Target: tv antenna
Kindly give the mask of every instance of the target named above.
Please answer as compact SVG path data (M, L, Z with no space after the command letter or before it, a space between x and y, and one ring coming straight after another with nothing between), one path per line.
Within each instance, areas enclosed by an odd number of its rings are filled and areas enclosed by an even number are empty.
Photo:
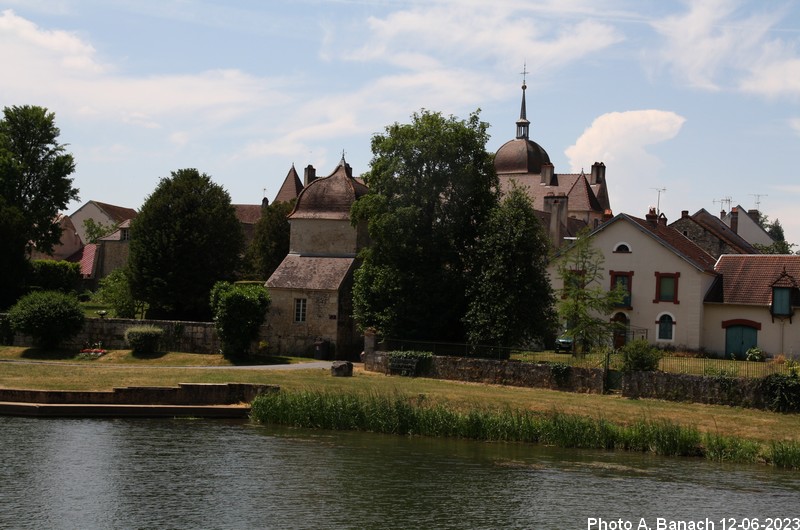
M650 189L656 190L658 194L657 199L657 205L656 212L659 216L660 214L660 197L662 192L666 192L668 190L665 188L652 188Z
M762 197L766 197L769 195L765 194L749 194L754 197L755 197L755 203L756 209L760 211L761 196Z
M720 207L724 206L722 205L727 205L726 211L730 211L731 207L732 199L730 196L726 196L721 199L711 201L716 204L720 204Z

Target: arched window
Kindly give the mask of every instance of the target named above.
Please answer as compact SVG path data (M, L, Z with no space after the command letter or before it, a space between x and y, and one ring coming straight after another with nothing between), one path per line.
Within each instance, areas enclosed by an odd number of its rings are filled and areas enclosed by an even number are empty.
M656 323L658 326L658 330L657 334L658 340L665 340L669 341L673 340L674 335L673 330L675 322L671 314L662 314L658 319Z
M613 252L618 253L631 253L631 248L629 244L624 242L620 242L615 245Z

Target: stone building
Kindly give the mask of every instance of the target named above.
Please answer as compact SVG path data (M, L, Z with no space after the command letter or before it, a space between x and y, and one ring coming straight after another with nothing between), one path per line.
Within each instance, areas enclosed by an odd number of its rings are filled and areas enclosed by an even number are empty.
M669 225L678 231L702 248L716 259L725 254L759 254L757 249L733 230L719 218L710 213L704 209L702 209L690 216L687 210L682 211L682 217Z
M368 192L367 188L352 176L352 170L343 158L332 174L323 178L318 178L306 169L307 176L312 176L298 196L290 218L290 252L267 281L272 301L268 318L268 340L271 350L278 354L317 354L321 357L333 357L343 359L355 358L361 351L363 340L358 333L352 314L352 295L353 275L358 265L356 253L368 243L366 223L353 228L349 215L352 204ZM294 180L291 170L287 179L292 185Z

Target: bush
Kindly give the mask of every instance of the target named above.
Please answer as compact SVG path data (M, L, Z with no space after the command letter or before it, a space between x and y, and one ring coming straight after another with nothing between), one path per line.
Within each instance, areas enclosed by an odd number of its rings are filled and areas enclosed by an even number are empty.
M155 326L145 325L131 327L126 330L124 335L126 343L130 346L133 354L152 354L157 352L164 332L161 328Z
M55 291L35 291L21 298L10 310L8 315L13 331L30 335L38 346L45 348L54 348L64 341L76 335L82 329L84 322L84 314L76 297Z
M99 303L110 305L113 311L113 316L120 318L135 318L143 313L143 304L135 300L131 291L128 276L125 269L116 269L107 276L100 280L98 291L95 293L94 300Z
M33 260L30 274L29 285L39 290L50 291L59 291L65 293L69 293L77 290L81 279L80 264L72 262L48 260Z
M766 359L766 355L764 351L760 348L756 346L749 348L746 352L746 360L753 362L764 362Z
M659 349L651 345L644 339L637 339L624 345L620 350L623 355L623 371L656 371L659 367L659 362L663 355Z
M269 294L262 284L245 283L239 284L233 284L226 282L217 282L211 290L211 307L218 334L222 343L222 353L227 356L243 356L250 353L250 344L258 338L258 333L270 304Z
M433 358L433 353L428 351L416 351L412 350L402 351L387 351L387 359L390 373L397 373L404 376L415 376L421 373L427 372L430 368Z
M769 375L762 380L764 400L766 407L770 410L777 412L796 412L800 411L800 377L794 372L787 374L776 373Z

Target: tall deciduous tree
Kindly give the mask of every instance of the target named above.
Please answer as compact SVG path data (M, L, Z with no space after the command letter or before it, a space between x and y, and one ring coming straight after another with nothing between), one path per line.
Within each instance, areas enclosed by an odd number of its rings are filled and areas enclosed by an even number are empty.
M550 244L527 194L516 186L507 194L482 226L479 242L475 254L475 270L468 291L468 309L465 317L470 343L503 346L519 345L529 341L543 342L554 334L557 327L554 299L547 272Z
M216 281L233 279L243 248L243 233L228 193L207 175L194 169L181 169L162 179L156 189L146 200L138 216L132 223L130 237L129 281L134 298L148 303L148 316L155 318L169 318L189 320L210 318L209 293Z
M73 187L71 175L75 169L74 159L57 140L61 131L56 127L54 114L41 106L5 106L0 124L0 267L3 272L0 276L0 308L5 307L14 301L21 292L27 263L27 252L33 247L48 253L61 237L61 229L56 215L72 201L78 198L78 190Z
M622 302L626 294L624 288L618 285L612 290L606 290L603 285L604 258L601 250L593 246L590 237L583 233L576 242L562 253L557 262L557 271L563 283L558 310L560 317L566 325L566 334L574 338L574 347L580 345L584 353L593 347L608 343L617 323L610 321L610 315Z
M375 327L388 336L423 339L461 340L466 336L463 322L466 306L467 279L471 271L471 260L481 225L497 202L497 179L490 154L485 149L488 125L480 120L477 112L462 120L424 110L413 115L410 124L393 124L372 139L373 156L370 171L363 175L371 193L355 202L352 212L353 224L367 220L372 246L362 253L363 262L356 274L354 289L354 312L362 327Z
M274 272L289 252L290 234L290 225L287 217L291 212L295 203L294 199L289 202L280 201L269 205L263 209L262 216L256 224L254 238L247 250L246 259L247 270L246 275L254 279L265 280Z

